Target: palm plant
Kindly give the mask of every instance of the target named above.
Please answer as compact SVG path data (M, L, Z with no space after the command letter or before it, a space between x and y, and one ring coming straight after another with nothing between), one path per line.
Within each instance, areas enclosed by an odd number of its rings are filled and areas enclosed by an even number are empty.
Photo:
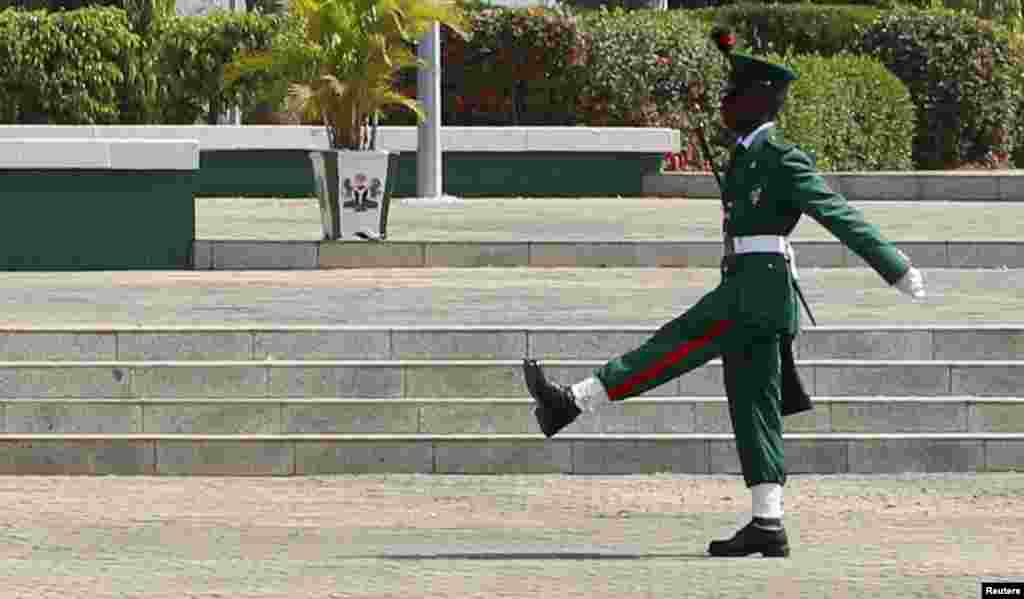
M326 127L332 148L351 150L376 150L377 119L384 106L402 105L423 119L422 109L415 100L400 93L394 84L399 69L419 65L413 45L423 37L435 20L462 34L467 20L455 0L291 0L288 13L299 20L299 26L286 30L269 51L242 55L226 70L225 76L230 80L244 73L269 72L285 86L277 94L287 98L288 107L306 122L321 122Z

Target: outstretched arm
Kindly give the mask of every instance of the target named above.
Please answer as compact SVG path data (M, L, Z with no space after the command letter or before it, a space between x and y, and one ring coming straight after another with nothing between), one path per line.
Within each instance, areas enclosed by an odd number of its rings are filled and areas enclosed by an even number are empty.
M912 266L907 256L881 234L877 227L867 222L861 212L849 204L843 196L831 190L816 169L808 156L797 149L791 149L782 156L780 168L784 171L790 186L790 197L800 211L814 219L865 261L890 285L894 285L901 291L915 298L924 297L923 278L918 270Z

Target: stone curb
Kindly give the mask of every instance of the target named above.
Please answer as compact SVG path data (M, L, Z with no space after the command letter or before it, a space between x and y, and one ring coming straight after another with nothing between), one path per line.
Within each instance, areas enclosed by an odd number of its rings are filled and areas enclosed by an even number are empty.
M655 332L656 327L471 327L393 327L341 326L219 327L149 326L106 328L71 326L63 327L0 327L0 360L15 364L19 361L87 361L111 364L143 360L209 361L214 360L261 361L269 359L318 360L473 359L514 360L529 357L545 360L573 359L600 360L634 348ZM994 324L974 326L828 327L807 327L796 340L795 351L798 358L837 359L942 360L1024 360L1024 325Z
M66 170L157 171L197 171L199 167L199 143L194 139L88 139L70 138L5 139L0 135L0 170L44 170L51 171Z
M0 435L0 474L177 475L308 475L409 472L444 474L473 473L485 474L526 473L619 474L670 472L700 474L736 474L740 472L732 435L575 435L546 440L540 435L291 435L286 437L262 435L219 436L119 435ZM853 435L793 434L784 439L788 473L795 474L1010 471L1024 469L1024 434Z
M521 360L341 360L265 361L125 362L0 362L0 395L7 397L109 399L210 397L295 398L308 397L426 398L457 397L525 397ZM814 396L978 396L1013 397L1024 387L1024 361L941 361L799 360L797 364L809 392ZM705 396L720 393L724 383L721 362L715 361L647 392L649 396ZM605 362L593 360L559 360L543 362L551 379L561 381L582 380Z
M318 399L144 399L127 400L109 399L13 399L0 401L0 433L10 435L47 433L72 434L198 435L409 434L446 436L464 434L536 434L540 432L532 413L533 399ZM1024 433L1024 398L946 397L815 397L815 410L785 418L785 434L825 433L838 434ZM561 435L591 434L612 435L689 434L722 434L733 433L726 397L668 398L640 397L616 404L571 424Z
M852 201L1024 201L1024 170L985 172L935 171L851 173L844 172L823 174L830 187ZM649 174L644 176L642 186L644 195L719 199L720 193L712 174L696 173L676 173L672 174Z
M719 241L648 241L539 242L527 241L487 242L390 241L382 243L356 241L328 242L293 241L195 240L193 268L197 270L268 270L358 268L569 267L635 267L718 268L723 253ZM924 268L1024 268L1024 241L907 241L896 243L917 266ZM840 242L793 242L799 268L863 268L866 264Z

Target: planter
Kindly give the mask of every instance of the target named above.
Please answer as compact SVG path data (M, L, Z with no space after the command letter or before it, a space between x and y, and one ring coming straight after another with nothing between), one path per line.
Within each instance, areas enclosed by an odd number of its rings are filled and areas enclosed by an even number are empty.
M391 154L385 151L314 150L308 154L313 166L315 191L319 201L324 240L333 240L346 238L385 239L390 195L389 185L393 179L389 174L390 166L393 162Z

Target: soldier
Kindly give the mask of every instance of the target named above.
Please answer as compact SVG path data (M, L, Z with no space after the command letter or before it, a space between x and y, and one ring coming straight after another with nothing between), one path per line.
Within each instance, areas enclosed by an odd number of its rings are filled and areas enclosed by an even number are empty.
M724 251L721 282L687 311L666 324L640 346L607 362L587 378L568 387L550 383L535 360L524 360L524 380L536 403L534 413L544 435L550 438L580 415L641 394L721 356L731 421L744 480L752 495L752 519L730 539L711 541L708 551L712 556L789 556L790 548L782 521L782 491L786 478L783 455L782 416L812 408L793 363L792 342L801 327L793 255L788 239L802 214L808 214L869 264L886 282L913 298L925 297L922 275L903 254L840 195L829 188L806 153L782 140L773 124L797 75L785 67L731 51L736 38L718 30L712 36L731 64L731 74L720 103L722 123L739 136L722 184Z

